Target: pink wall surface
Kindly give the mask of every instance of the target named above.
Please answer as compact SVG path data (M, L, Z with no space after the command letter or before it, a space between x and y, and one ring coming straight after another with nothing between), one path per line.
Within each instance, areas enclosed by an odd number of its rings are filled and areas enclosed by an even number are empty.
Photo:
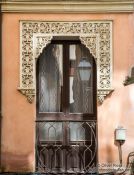
M19 86L20 50L20 31L19 20L32 20L55 21L77 21L100 20L113 20L113 84L114 92L106 98L103 104L98 106L98 149L99 163L119 163L118 148L114 143L114 131L116 127L121 125L127 129L127 135L125 144L123 146L123 163L125 164L128 153L134 150L134 134L133 130L134 126L134 85L123 86L123 82L128 74L133 64L134 67L134 14L7 14L3 14L2 52L3 60L2 64L3 68L2 73L3 73L2 86L2 113L3 117L2 122L2 169L5 171L35 171L35 130L36 108L36 102L29 104L24 96L17 91L17 87Z

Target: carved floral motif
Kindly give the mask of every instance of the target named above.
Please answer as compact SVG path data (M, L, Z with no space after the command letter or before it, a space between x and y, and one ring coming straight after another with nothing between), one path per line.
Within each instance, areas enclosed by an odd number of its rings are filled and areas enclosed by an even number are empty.
M26 96L29 102L32 102L35 95L36 88L35 81L36 77L35 76L36 67L35 63L35 59L39 57L42 52L43 48L48 44L49 44L54 36L78 36L83 44L90 50L90 52L94 57L96 61L97 65L97 77L98 99L101 104L104 101L104 97L108 95L112 90L112 21L100 21L78 22L56 22L34 21L21 21L21 44L20 79L20 84L19 91Z

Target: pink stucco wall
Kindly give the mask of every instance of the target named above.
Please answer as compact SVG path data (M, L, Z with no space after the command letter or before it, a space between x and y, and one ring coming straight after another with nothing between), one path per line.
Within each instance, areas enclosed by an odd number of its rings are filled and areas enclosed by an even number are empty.
M2 122L2 168L6 171L34 171L35 167L35 130L36 108L36 103L29 104L24 96L17 91L17 87L19 86L19 72L20 58L19 31L20 33L19 24L19 20L26 20L67 21L109 20L113 20L113 88L115 89L113 93L107 97L102 105L98 105L98 128L99 150L99 162L102 163L110 162L117 163L119 162L118 153L118 149L114 142L114 131L117 126L120 125L124 126L127 130L127 136L125 144L123 146L123 159L124 163L129 152L134 151L134 134L133 130L134 126L134 85L131 85L124 87L123 82L125 78L128 74L132 65L134 65L134 14L61 14L4 14L3 16L3 28L2 39L3 43L2 48L3 52L2 54L3 60L2 64L3 68L2 91L2 113L3 117Z

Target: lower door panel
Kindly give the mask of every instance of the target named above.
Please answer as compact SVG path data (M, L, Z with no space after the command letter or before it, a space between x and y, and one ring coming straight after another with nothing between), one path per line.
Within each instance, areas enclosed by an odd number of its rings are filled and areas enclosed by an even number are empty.
M53 121L37 121L37 131L36 136L37 134L36 153L36 161L37 171L44 173L63 174L78 174L93 173L97 172L96 166L97 162L97 149L96 126L96 121L82 121L78 122L70 121L63 121L59 122Z

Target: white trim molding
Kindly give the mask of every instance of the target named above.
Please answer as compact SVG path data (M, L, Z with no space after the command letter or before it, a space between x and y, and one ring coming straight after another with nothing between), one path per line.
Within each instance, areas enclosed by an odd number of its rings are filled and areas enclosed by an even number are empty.
M20 24L20 82L19 91L26 96L30 104L33 100L33 99L36 94L36 60L42 52L43 48L50 43L53 37L60 36L64 36L79 37L80 41L89 49L91 54L92 54L96 61L97 69L97 84L98 100L101 104L104 100L104 96L105 98L109 93L113 91L112 84L112 21L99 21L77 22L57 22L35 21L21 21Z
M128 12L133 12L134 10L134 1L132 0L37 0L2 0L0 3L2 12L15 12L38 13L112 13L117 12L115 13Z

